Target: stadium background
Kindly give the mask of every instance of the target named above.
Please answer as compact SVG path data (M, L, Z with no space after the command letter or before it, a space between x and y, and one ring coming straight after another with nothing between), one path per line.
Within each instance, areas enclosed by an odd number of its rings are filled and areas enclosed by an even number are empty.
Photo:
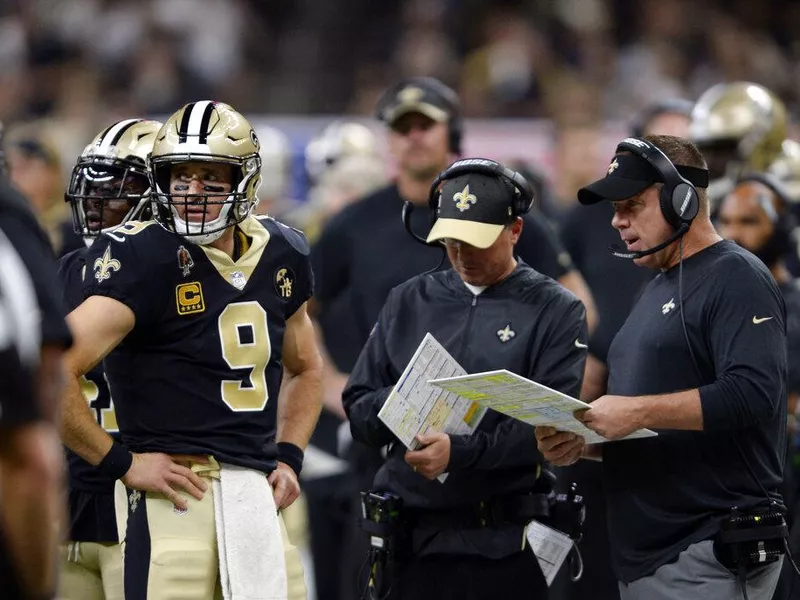
M383 129L373 118L374 105L382 90L404 76L436 76L459 92L466 117L465 155L480 155L504 161L523 161L546 177L553 191L554 217L574 203L576 190L602 173L615 146L641 110L656 100L679 97L694 100L714 83L745 80L765 85L786 103L795 140L800 109L800 2L785 0L473 0L299 0L284 2L257 0L0 0L0 122L4 123L6 153L21 152L33 161L24 175L40 196L39 215L51 230L69 216L62 194L76 157L95 134L116 120L138 116L162 119L186 102L210 98L230 103L252 121L267 151L274 149L278 159L265 166L264 180L292 203L303 203L310 187L305 167L305 145L330 122L343 118L361 121L382 137ZM282 131L286 141L271 145L269 126Z
M276 125L288 135L291 146L291 183L286 194L299 200L305 196L304 145L331 118L342 116L370 119L376 98L387 85L405 75L433 75L459 90L467 117L466 152L503 159L519 158L547 173L561 202L570 203L575 190L606 160L614 140L643 106L663 97L694 98L719 81L750 80L776 91L796 117L800 91L800 4L788 1L588 0L404 0L386 0L377 5L366 0L270 2L247 0L1 0L0 5L0 119L6 124L8 137L32 137L57 151L64 180L80 149L107 123L132 116L164 116L188 101L207 97L229 102L257 123Z

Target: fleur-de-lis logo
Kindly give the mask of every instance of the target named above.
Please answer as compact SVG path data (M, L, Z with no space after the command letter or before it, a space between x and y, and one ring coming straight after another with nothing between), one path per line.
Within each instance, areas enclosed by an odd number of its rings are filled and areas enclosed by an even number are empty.
M121 268L121 264L119 260L111 258L110 245L108 245L102 257L95 260L93 267L95 271L95 277L98 282L109 279L113 271L119 271Z
M497 331L496 333L501 342L505 343L511 340L516 334L511 328L509 322L504 328Z
M667 303L663 304L661 310L662 310L662 314L667 314L672 310L676 308L676 306L674 302L674 298L671 298Z
M616 158L615 158L609 166L607 172L609 175L615 171L619 166L619 164Z
M475 204L477 200L476 196L470 193L469 189L469 185L466 185L464 189L460 192L454 194L453 199L456 203L456 207L462 212L463 212L470 208L470 204Z
M135 512L138 506L138 504L141 498L141 492L138 490L133 490L128 497L129 501L131 513Z
M399 92L398 99L403 103L412 103L417 101L421 99L424 95L424 91L418 87L412 86L413 87L408 87Z

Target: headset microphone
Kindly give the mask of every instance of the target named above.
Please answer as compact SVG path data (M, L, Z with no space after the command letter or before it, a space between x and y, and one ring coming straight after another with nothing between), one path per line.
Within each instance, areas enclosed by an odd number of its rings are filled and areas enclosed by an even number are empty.
M617 244L610 245L609 249L614 256L619 258L634 259L642 258L648 256L665 248L679 239L689 230L689 224L683 223L672 236L663 242L651 248L641 251L628 251L623 247Z
M416 241L430 247L443 247L438 242L430 243L423 237L419 235L412 230L410 219L414 208L414 204L405 199L402 210L402 221L405 229Z

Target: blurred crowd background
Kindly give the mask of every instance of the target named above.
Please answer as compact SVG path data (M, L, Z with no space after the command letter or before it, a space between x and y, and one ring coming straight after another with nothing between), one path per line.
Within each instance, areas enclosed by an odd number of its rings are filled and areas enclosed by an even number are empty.
M800 110L800 2L793 0L322 0L0 0L0 122L3 128L3 149L13 181L27 196L60 252L71 228L64 190L78 155L97 133L117 120L144 116L161 120L187 102L213 98L230 104L252 121L262 145L263 181L259 210L302 226L313 242L324 222L345 204L382 186L392 177L392 165L384 144L385 128L375 120L375 103L387 87L406 77L424 75L438 78L458 92L466 119L464 155L496 158L541 181L538 205L555 222L575 203L575 191L604 173L616 144L645 108L660 100L681 98L692 101L718 82L748 81L764 85L787 105L790 138L797 139ZM334 149L310 145L329 124L343 119L366 126L372 133L352 129L346 139L363 141L364 153L330 171L321 182L317 168ZM334 456L317 457L321 471L305 475L322 478L345 468ZM326 588L318 598L337 598Z
M377 4L363 0L268 2L251 0L0 0L0 119L6 126L10 158L21 155L35 159L25 166L36 170L36 195L56 213L64 211L60 194L75 158L96 132L115 120L136 116L162 117L186 102L205 97L229 102L259 126L276 125L287 137L279 150L287 164L279 193L303 201L308 185L303 159L305 145L332 117L345 115L370 122L376 99L389 84L408 75L432 75L459 91L467 120L466 150L503 160L519 159L532 163L548 176L560 203L573 203L574 190L594 176L635 114L655 100L666 97L694 99L716 82L745 80L763 84L784 100L792 117L800 111L800 3L783 0L703 0L497 0L387 0Z

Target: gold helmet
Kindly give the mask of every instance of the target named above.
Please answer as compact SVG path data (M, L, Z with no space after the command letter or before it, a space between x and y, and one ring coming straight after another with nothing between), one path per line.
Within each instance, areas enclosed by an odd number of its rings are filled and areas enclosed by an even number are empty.
M378 140L373 131L366 126L356 122L342 121L335 121L329 125L307 145L305 153L306 165L307 172L312 182L318 182L327 169L343 158L354 156L376 157L380 155Z
M787 139L783 141L781 152L776 160L768 167L767 172L775 177L783 183L790 200L794 203L800 203L800 143L794 140Z
M710 160L714 151L725 152L727 160L716 168L709 159L712 177L726 177L735 178L744 171L765 171L780 153L781 145L787 134L787 116L784 104L776 95L760 85L748 82L735 82L715 85L704 93L697 101L691 115L690 138Z
M162 123L157 121L140 119L127 119L115 123L105 129L84 149L72 171L65 199L71 206L74 230L89 244L99 235L129 221L149 217L149 182L146 162ZM128 211L119 217L120 210L107 210L109 202L127 202Z
M154 197L153 209L155 219L168 230L185 237L197 244L209 244L219 238L226 229L246 219L257 203L257 193L261 180L260 144L253 128L244 116L227 104L213 101L198 101L186 105L169 117L158 133L149 161L151 183ZM214 200L215 194L192 195L192 204L197 204L197 198L201 199L204 211L210 204L222 204L219 216L210 221L192 222L180 218L176 205L187 205L191 196L171 193L170 182L172 167L185 162L206 162L230 165L233 173L232 190L221 200Z

